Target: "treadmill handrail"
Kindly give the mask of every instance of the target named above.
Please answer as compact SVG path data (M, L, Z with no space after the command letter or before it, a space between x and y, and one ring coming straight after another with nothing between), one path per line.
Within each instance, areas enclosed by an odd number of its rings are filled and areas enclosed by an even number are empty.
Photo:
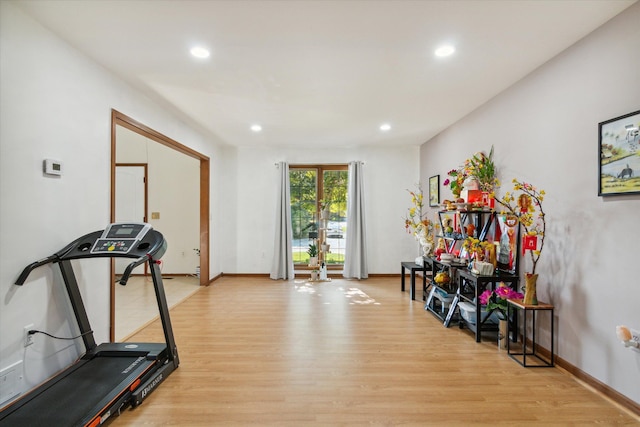
M48 257L33 263L24 268L23 270L14 283L19 286L22 286L32 271L37 268L44 265L50 263L59 261L58 254L55 254Z
M25 267L14 283L19 286L23 285L32 271L41 266L51 263L56 263L65 260L93 257L100 257L137 258L127 268L123 277L124 281L121 278L120 283L124 285L131 273L128 269L132 269L142 264L149 259L158 260L163 256L167 248L167 244L162 234L152 228L145 236L139 244L151 241L151 245L147 249L145 255L141 257L137 257L140 252L136 255L130 253L126 254L116 253L91 253L90 249L95 241L101 237L104 230L101 230L89 233L75 240L63 248L52 255L35 262Z
M59 262L63 255L71 250L79 239L67 245L62 249L50 256L42 259L31 264L25 267L14 283L19 286L22 286L32 271L37 268L41 266L45 265L49 263Z
M151 259L151 256L147 255L139 258L136 260L127 265L119 281L119 284L124 285L122 286L126 285L131 273L132 273L132 270L140 265L144 264L148 259Z

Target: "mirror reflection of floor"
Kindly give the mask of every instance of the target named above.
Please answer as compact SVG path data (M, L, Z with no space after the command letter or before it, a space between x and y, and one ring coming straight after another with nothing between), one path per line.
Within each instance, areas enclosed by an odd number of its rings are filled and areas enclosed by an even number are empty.
M116 285L115 342L125 341L131 335L158 317L158 311L155 294L151 277L137 276L132 276L126 286ZM163 277L163 283L169 308L174 306L200 289L199 278L192 276Z

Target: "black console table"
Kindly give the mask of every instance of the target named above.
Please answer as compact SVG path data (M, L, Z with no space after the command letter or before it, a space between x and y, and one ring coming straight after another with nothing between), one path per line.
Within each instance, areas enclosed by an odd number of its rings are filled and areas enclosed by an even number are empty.
M460 269L457 276L458 280L458 292L452 304L451 310L455 310L457 303L461 300L465 300L475 305L476 310L475 317L476 315L475 323L465 322L470 329L475 332L476 343L481 341L481 332L484 330L489 330L489 328L482 319L482 306L480 302L480 296L490 284L490 290L495 290L498 283L503 282L512 289L517 289L519 277L513 274L497 271L492 275L477 275L466 269ZM512 332L512 340L517 339L517 317L515 317Z
M426 272L430 270L431 267L426 265L426 262L422 265L417 264L414 262L406 261L401 263L401 291L404 292L405 290L405 270L408 269L410 270L410 275L411 285L410 294L411 300L415 300L415 276L417 271L421 271L423 278L423 290L426 286Z
M425 257L425 265L428 264L434 275L427 285L423 287L423 300L425 300L425 310L430 312L442 322L445 327L449 327L455 313L456 304L458 299L458 282L457 277L458 271L467 268L466 263L458 262L442 262L433 257ZM451 280L446 284L437 284L434 279L436 272L447 271ZM442 295L455 295L453 301L445 303L442 299Z

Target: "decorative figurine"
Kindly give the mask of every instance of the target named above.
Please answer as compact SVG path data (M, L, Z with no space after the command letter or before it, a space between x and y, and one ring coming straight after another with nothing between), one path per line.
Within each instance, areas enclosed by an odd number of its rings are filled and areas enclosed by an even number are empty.
M465 226L465 228L467 236L475 237L475 225L472 223L470 223Z

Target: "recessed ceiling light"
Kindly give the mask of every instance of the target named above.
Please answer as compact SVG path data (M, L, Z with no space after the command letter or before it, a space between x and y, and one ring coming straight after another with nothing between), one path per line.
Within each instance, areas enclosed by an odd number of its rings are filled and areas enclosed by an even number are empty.
M250 127L250 128L252 131L257 133L258 132L262 131L262 126L258 124L255 124Z
M444 57L452 55L455 51L455 47L451 45L443 45L435 50L435 55L439 57Z
M391 129L391 125L387 123L383 123L385 124L380 125L379 129L384 132L389 131Z
M206 58L210 56L210 52L206 48L200 47L193 47L190 51L190 52L194 57L201 58Z

